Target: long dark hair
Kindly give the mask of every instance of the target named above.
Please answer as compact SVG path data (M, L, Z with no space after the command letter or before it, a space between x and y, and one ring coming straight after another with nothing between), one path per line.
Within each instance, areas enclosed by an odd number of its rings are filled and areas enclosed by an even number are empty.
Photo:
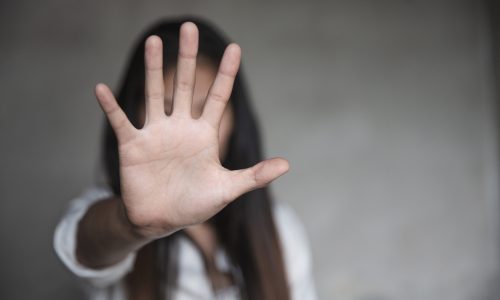
M209 221L214 225L219 240L228 256L231 264L240 271L241 280L235 280L244 299L290 299L286 276L283 254L272 214L272 203L268 188L262 188L245 194L225 208ZM164 69L176 61L178 49L179 30L182 23L186 21L193 21L199 28L199 55L205 56L217 66L221 60L225 47L229 44L228 40L209 23L198 18L188 17L173 20L161 21L150 28L137 42L117 93L119 104L135 126L139 128L139 107L143 105L145 89L144 54L144 42L149 35L156 35L162 38L164 45ZM149 299L165 299L169 297L168 292L175 287L178 271L177 269L175 239L184 233L180 232L155 241L142 248L138 253L134 269L126 278L129 299L137 299L145 296ZM262 160L261 141L256 120L251 107L240 67L230 99L234 113L234 126L231 134L226 157L223 161L224 168L239 169L250 167ZM108 183L116 195L120 195L119 161L116 136L107 120L104 128L102 156Z

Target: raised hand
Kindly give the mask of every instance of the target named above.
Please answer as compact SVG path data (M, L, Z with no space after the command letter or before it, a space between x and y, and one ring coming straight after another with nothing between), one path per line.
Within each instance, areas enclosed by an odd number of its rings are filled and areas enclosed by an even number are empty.
M288 171L289 167L287 160L276 158L264 161L250 168L241 170L228 170L222 167L219 158L219 127L222 115L230 96L241 58L241 51L239 45L231 44L226 48L215 79L207 96L201 117L194 119L191 114L198 47L198 29L193 23L188 22L181 25L177 69L174 82L173 109L169 116L165 115L162 46L162 40L156 36L149 37L145 45L146 99L145 103L146 119L143 128L137 129L131 124L106 85L100 83L96 87L96 97L114 130L118 140L122 199L127 217L141 235L152 238L161 237L181 228L206 221L242 194L265 185Z

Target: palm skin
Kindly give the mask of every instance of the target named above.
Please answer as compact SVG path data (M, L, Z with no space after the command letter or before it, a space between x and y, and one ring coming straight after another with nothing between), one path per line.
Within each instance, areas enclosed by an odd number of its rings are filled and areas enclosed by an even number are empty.
M118 140L122 202L126 216L140 235L150 238L158 238L188 226L206 221L242 194L265 185L289 170L288 162L280 157L264 161L248 169L231 171L222 167L219 158L219 126L224 109L229 99L241 57L241 49L234 43L226 48L215 80L208 94L202 114L197 120L191 116L191 106L195 81L196 59L198 44L198 31L193 23L188 22L182 25L180 30L179 53L174 84L173 111L168 117L164 112L164 87L162 61L162 43L160 38L152 36L147 39L145 47L146 81L146 120L143 128L137 129L131 124L106 85L100 83L96 87L96 97L114 130Z

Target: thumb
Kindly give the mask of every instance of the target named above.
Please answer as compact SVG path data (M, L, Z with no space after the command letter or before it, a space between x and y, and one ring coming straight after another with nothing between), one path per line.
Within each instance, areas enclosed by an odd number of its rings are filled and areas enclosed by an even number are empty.
M231 177L232 185L230 193L230 202L245 193L255 189L263 187L285 173L289 170L289 162L282 158L273 158L261 162L249 168L240 170L231 171Z

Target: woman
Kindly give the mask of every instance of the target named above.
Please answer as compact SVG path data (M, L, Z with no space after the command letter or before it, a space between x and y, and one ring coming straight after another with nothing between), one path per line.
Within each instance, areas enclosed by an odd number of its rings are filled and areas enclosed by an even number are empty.
M86 290L92 299L315 299L307 240L301 225L291 210L282 204L272 202L266 185L289 170L288 162L280 157L262 161L260 141L255 119L250 108L239 67L241 51L238 45L229 43L210 25L202 20L190 18L159 23L151 28L138 43L132 56L116 100L106 84L98 84L95 91L97 99L107 118L103 143L103 161L106 183L91 187L73 201L56 229L54 243L55 251L68 268L86 283Z

